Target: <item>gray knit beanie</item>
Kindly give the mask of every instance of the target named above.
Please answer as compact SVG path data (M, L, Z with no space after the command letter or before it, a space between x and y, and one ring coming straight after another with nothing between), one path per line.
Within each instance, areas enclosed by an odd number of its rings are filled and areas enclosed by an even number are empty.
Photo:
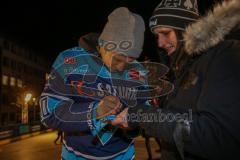
M142 17L129 11L126 7L122 7L115 9L108 17L108 21L105 26L99 38L99 46L104 47L104 49L108 51L112 51L136 58L137 58L141 55L144 39L144 37L145 25L143 20Z

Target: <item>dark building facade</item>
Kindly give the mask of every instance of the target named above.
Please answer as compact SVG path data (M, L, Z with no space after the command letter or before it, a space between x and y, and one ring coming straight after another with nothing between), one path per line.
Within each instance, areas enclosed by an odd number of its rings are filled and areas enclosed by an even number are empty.
M29 49L21 47L15 43L8 40L0 37L0 57L1 61L0 72L1 76L0 101L0 126L6 126L20 124L22 121L22 111L23 107L27 104L28 110L28 123L33 123L39 121L39 110L38 99L43 88L46 80L46 74L48 71L48 66L47 61L43 59L40 55L34 52ZM25 99L27 94L31 94L31 97L29 101Z

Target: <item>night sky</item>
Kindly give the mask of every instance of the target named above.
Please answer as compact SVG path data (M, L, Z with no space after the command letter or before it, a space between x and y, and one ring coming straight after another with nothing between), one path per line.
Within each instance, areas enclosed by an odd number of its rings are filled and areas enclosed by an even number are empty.
M122 6L128 7L130 10L139 14L143 17L146 23L146 28L148 25L148 19L154 9L161 0L80 0L76 1L70 0L47 0L49 1L39 0L26 1L20 0L16 1L8 0L4 2L0 2L0 35L14 41L23 46L25 46L37 51L46 57L47 56L50 61L54 60L58 53L66 49L76 46L79 37L90 32L98 32L100 33L107 21L107 16L116 8ZM151 44L152 44L152 37L147 27L144 52L153 52ZM213 0L201 0L199 7L202 14L209 6Z

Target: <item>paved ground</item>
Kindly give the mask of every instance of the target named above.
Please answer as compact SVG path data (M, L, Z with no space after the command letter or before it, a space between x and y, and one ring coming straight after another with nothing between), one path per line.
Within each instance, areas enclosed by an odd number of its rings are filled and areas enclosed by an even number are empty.
M53 160L60 160L61 145L55 145L53 142L56 137L57 136L55 132L50 132L52 133L48 133L39 135L22 140L18 141L8 144L4 145L0 145L0 160ZM148 158L144 140L142 137L138 137L135 144L136 148L136 160L147 160L147 157ZM155 160L159 159L160 155L160 154L154 151L158 149L157 144L153 141L155 140L151 139L151 143L153 155L154 160Z

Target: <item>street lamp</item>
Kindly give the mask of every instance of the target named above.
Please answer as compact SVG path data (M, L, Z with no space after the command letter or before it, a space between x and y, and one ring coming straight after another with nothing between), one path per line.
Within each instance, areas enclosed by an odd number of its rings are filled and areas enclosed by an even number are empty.
M27 103L31 100L32 94L31 93L27 93L24 99L25 103Z
M27 124L28 122L28 103L31 99L32 95L31 93L27 93L24 98L25 103L24 104L22 110L22 124Z
M33 122L37 121L36 120L36 104L37 102L35 97L32 98L33 104Z

